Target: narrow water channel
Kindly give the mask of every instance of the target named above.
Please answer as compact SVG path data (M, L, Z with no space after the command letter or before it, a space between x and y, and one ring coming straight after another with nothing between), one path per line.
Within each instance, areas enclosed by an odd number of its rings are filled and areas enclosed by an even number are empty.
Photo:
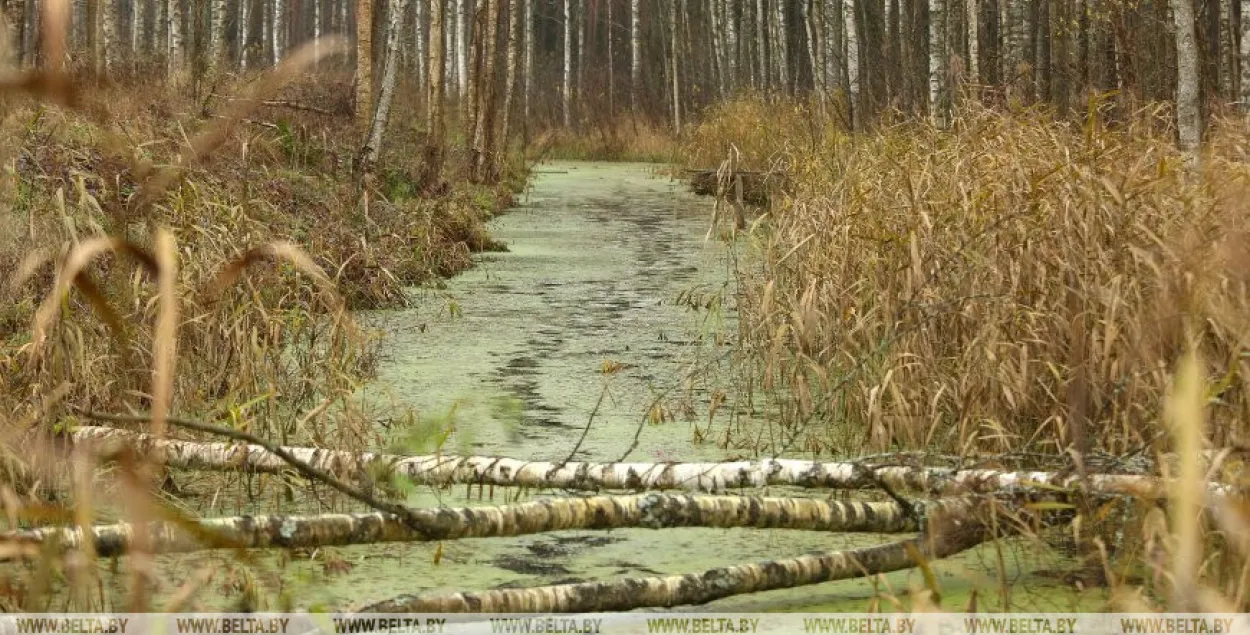
M396 440L408 438L407 451L485 454L544 460L579 459L618 460L630 449L632 460L723 460L739 454L695 438L695 426L706 425L706 409L689 420L673 407L674 418L648 422L647 413L657 394L679 384L687 364L699 356L716 355L732 328L732 315L687 308L678 298L719 294L731 278L726 246L705 239L711 203L687 193L683 185L655 175L654 166L553 162L539 167L531 188L513 210L491 222L490 230L510 251L481 255L477 267L450 281L443 290L418 290L414 308L362 315L365 322L388 333L379 379L367 389L369 398L413 408L420 416L416 429L387 431ZM255 581L268 608L319 608L342 610L407 592L472 590L691 572L713 567L879 543L898 537L769 530L640 530L578 531L505 539L474 539L442 544L394 544L336 548L309 558L260 554ZM1016 593L1012 607L1062 611L1097 597L1073 593L1032 576L1031 546L1013 545L1001 562L991 548L938 564L939 578L952 602L964 601L973 586L989 600L1002 587L1000 572L1032 589ZM921 580L917 573L899 572L876 582L857 580L722 600L704 608L720 611L789 610L866 610L879 592L903 598ZM418 490L408 499L413 506L500 504L541 496L577 495L564 492L467 491L456 488L442 491ZM236 570L230 553L158 557L164 591L171 592L197 571L213 565ZM236 602L223 587L205 595L204 608L231 608Z

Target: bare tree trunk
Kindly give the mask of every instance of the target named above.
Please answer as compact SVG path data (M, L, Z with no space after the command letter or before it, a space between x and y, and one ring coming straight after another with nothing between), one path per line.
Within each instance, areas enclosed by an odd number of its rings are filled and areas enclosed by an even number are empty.
M484 14L484 0L476 0L476 7L472 8L469 41L471 42L468 58L466 90L461 105L461 121L464 127L464 139L470 154L476 151L474 144L481 105L479 92L482 60L485 43L482 35ZM470 177L472 177L474 160L470 159L468 163Z
M215 77L224 54L226 31L226 4L225 0L213 0L210 5L211 17L210 24L209 45L207 55L207 75L210 79Z
M1201 125L1199 101L1199 68L1196 39L1194 14L1192 0L1170 0L1175 19L1177 63L1177 90L1176 94L1179 143L1181 150L1195 157L1201 138Z
M104 69L106 73L114 73L117 69L120 45L119 38L119 19L116 0L101 0L103 4L102 9L102 24Z
M245 71L249 68L249 56L251 8L252 0L241 0L239 10L238 50L239 62L240 68Z
M563 0L563 81L561 89L562 119L564 128L571 128L572 121L571 116L572 50L572 31L571 0Z
M428 54L425 24L427 20L426 9L429 3L425 0L419 0L415 1L414 30L415 54L415 67L418 85L427 86Z
M1168 481L1147 475L1095 474L1082 481L1078 475L1061 472L1020 472L986 469L951 470L941 468L896 466L876 467L869 463L771 459L717 463L610 463L530 461L490 456L406 456L336 451L317 448L285 448L293 457L319 470L345 478L388 472L406 477L414 483L434 485L467 484L545 489L593 490L649 490L682 489L690 491L720 492L732 489L772 486L837 489L879 489L882 483L897 491L910 490L945 496L958 496L975 493L1053 493L1056 489L1078 491L1084 482L1089 493L1154 499L1166 496ZM149 435L105 427L82 427L72 432L71 439L104 457L130 450L160 461L170 468L206 471L249 471L282 474L290 465L260 446L159 439ZM1232 488L1211 482L1206 488L1211 497L1230 496Z
M855 4L865 0L843 0L843 21L845 29L847 86L848 86L848 106L851 112L852 129L857 131L862 129L864 122L864 115L861 111L860 92L861 94L858 27L856 23L859 12L855 10Z
M500 19L500 9L502 0L481 0L486 3L487 24L484 35L483 59L480 77L480 107L478 113L479 122L472 139L474 151L471 160L471 177L475 182L493 181L495 173L496 151L495 117L497 96L496 84L498 49L498 26Z
M615 56L614 46L615 34L615 25L613 19L613 2L607 2L607 57L609 112L609 117L615 117L616 113Z
M372 63L373 53L372 40L373 0L356 0L356 58L355 81L355 105L357 130L360 138L366 138L371 123L372 105ZM278 38L275 34L274 41Z
M427 96L427 137L424 161L422 183L424 187L432 187L441 177L442 164L445 140L444 105L446 83L444 75L445 71L445 0L430 0L429 53L430 51Z
M171 79L176 83L180 82L185 68L185 48L182 25L184 14L184 0L165 0L167 8L168 49L167 54L167 71ZM98 53L97 60L103 60L103 50L101 46ZM107 1L109 0L94 0L96 2ZM97 42L102 41L97 37Z
M273 19L271 35L272 60L275 65L283 59L287 25L285 17L285 0L273 0ZM372 0L358 0L357 5L366 4L370 17L372 14ZM366 45L372 51L372 36L371 32L366 38ZM365 116L367 123L368 113L367 109Z
M361 153L362 159L362 174L367 174L372 172L380 156L381 146L388 122L391 103L395 87L399 62L399 47L403 16L406 10L407 0L390 0L386 47L386 58L381 89L377 102L366 143Z
M522 122L524 139L528 144L531 114L531 99L533 91L534 61L535 42L533 29L534 25L534 3L538 0L522 0L525 6L524 27L524 101Z
M921 531L917 518L937 514L965 517L984 503L972 497L917 503L919 513L912 513L893 502L831 502L807 498L770 498L738 496L676 495L652 493L643 495L553 498L511 505L411 510L410 518L379 512L301 516L265 515L203 519L193 524L158 521L146 523L149 554L183 553L222 548L262 549L267 548L297 549L399 542L425 542L494 537L510 537L571 530L658 529L689 527L780 529L841 533L899 534ZM84 548L83 530L72 527L48 527L0 534L4 542L73 551ZM91 543L97 556L116 557L130 552L137 527L130 522L90 527Z
M970 521L957 528L952 524L925 537L877 546L835 552L808 554L794 558L717 568L689 574L569 584L543 587L503 589L478 593L432 593L400 596L362 608L360 613L479 613L571 613L633 610L646 607L664 607L705 604L716 599L783 588L792 588L837 580L852 579L912 568L928 560L945 558L979 545L993 536L981 522Z
M517 76L518 50L519 43L518 30L520 23L520 0L508 0L508 14L504 104L502 114L501 131L499 137L501 149L496 153L501 156L506 155L509 144L510 128Z
M737 0L722 0L724 20L726 27L726 36L728 51L727 62L728 90L732 94L737 92L740 83L739 70L739 42L738 15L736 10Z
M946 0L928 0L929 16L929 109L933 123L939 127L945 127L946 123L947 65L948 55L946 43Z
M577 0L577 12L576 16L577 26L577 40L578 44L576 66L576 80L574 94L574 103L576 119L580 122L584 112L584 73L586 53L586 7L585 0Z
M458 87L458 97L462 100L466 99L468 88L468 47L469 47L466 0L455 0L456 13L455 32L455 76Z
M675 136L681 137L682 133L681 108L681 98L680 83L678 73L679 66L678 62L679 34L678 9L676 0L670 0L669 5L669 13L671 32L670 60L671 66L672 111Z
M757 58L759 77L759 89L768 90L771 84L770 79L769 59L765 36L767 19L768 14L765 8L765 0L755 0L755 22Z
M980 0L965 0L966 18L966 33L968 54L967 73L968 83L978 87L982 82L979 61L980 54L979 39L979 30Z
M1240 89L1239 99L1242 112L1250 115L1250 0L1240 0Z
M640 0L631 0L631 30L630 34L631 46L631 110L636 117L639 113L639 97L641 90L641 74L642 56L641 49Z
M777 62L778 79L782 92L788 94L792 93L791 75L789 65L789 25L788 27L784 0L775 0L775 10L774 14L776 30L774 40Z

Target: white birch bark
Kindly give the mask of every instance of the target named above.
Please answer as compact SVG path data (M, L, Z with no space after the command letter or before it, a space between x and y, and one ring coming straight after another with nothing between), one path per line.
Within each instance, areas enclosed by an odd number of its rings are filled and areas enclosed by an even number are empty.
M672 102L672 112L674 129L676 136L680 137L682 133L681 108L681 96L679 76L679 65L678 61L679 37L678 6L676 0L671 0L669 4L670 32L671 37L670 52L671 70L670 70Z
M414 4L414 20L415 70L419 86L426 86L427 82L428 54L426 43L426 23L427 19L426 10L428 4L427 0L416 0Z
M183 32L182 28L184 0L165 0L167 9L167 43L168 47L167 54L167 72L172 80L177 84L185 66Z
M1176 94L1179 143L1181 150L1195 157L1201 139L1198 80L1199 70L1193 5L1192 0L1170 0L1175 20L1177 64L1177 90Z
M636 116L639 111L639 97L641 89L641 72L642 60L641 47L640 0L631 0L630 36L631 46L631 109Z
M226 20L226 0L213 0L210 5L210 27L207 66L207 73L210 78L215 75L224 55Z
M848 92L848 103L851 114L852 128L856 130L860 128L862 115L859 106L860 85L859 62L859 48L855 14L855 3L862 0L843 0L843 14L844 36L846 51L845 57Z
M922 530L917 519L939 514L967 516L985 502L969 497L918 503L915 515L894 502L834 502L808 498L774 498L738 496L680 495L652 493L643 495L550 498L512 505L413 509L409 518L381 512L304 515L263 515L204 519L178 523L162 521L146 522L147 552L155 554L184 553L213 549L314 548L399 542L427 542L479 538L511 537L561 531L636 528L662 529L688 527L779 529L840 533L905 534ZM46 527L0 534L6 544L36 547L64 552L82 550L85 534L89 532L95 555L112 558L130 552L138 526L130 523L91 526L86 533L80 527ZM13 551L0 555L0 562L17 555Z
M928 0L929 18L929 107L933 123L939 127L944 127L946 119L947 62L948 58L946 40L946 11L945 0Z
M632 578L528 588L501 589L476 593L453 593L433 592L400 596L360 608L361 613L568 613L625 611L642 608L699 605L723 598L784 588L793 588L837 580L859 578L912 568L924 561L946 558L976 546L993 537L982 522L971 521L959 526L951 523L927 536L870 547L832 552L808 554L794 558L723 567L680 575Z
M534 3L538 0L522 0L525 6L524 11L525 15L524 20L524 88L523 113L522 124L528 129L531 113L531 101L533 90L535 44L534 33Z
M362 152L365 172L371 171L378 161L389 118L390 109L396 82L400 55L399 48L403 16L406 11L407 0L390 0L387 31L386 52L381 90L375 108L366 145Z
M563 0L563 76L561 90L562 117L563 125L566 129L571 128L572 54L572 29L571 0Z
M240 69L246 71L249 66L249 53L251 9L252 0L241 0L239 8L238 42L239 58Z
M303 463L343 479L388 472L421 485L473 484L537 489L602 490L681 490L711 492L774 486L833 489L879 489L881 482L897 490L919 491L942 496L1001 493L1043 493L1081 489L1079 475L1053 472L898 466L877 467L860 462L821 462L793 459L769 459L715 463L617 463L529 461L502 457L433 455L405 456L376 453L357 453L305 447L284 448ZM255 445L163 439L109 427L83 427L72 432L71 439L105 458L130 449L173 468L197 471L248 471L282 474L291 468L278 457ZM1089 493L1159 499L1167 495L1167 481L1151 476L1128 474L1089 474ZM1233 488L1214 482L1207 484L1207 495L1214 497L1233 495Z
M468 17L466 9L466 0L455 0L456 15L455 28L455 76L458 88L458 97L464 100L468 90L468 74L467 61L469 43L468 38Z
M273 6L273 24L272 28L271 53L274 65L278 63L282 60L284 53L285 34L286 30L285 13L285 5L284 0L272 0Z

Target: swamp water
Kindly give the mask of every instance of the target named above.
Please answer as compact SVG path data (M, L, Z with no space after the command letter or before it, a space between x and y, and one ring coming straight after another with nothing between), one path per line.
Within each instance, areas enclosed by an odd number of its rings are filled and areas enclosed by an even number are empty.
M695 426L708 427L706 404L692 416L649 423L647 414L657 395L678 385L690 362L722 353L733 325L731 317L684 307L678 296L721 293L730 277L728 249L717 241L704 242L712 202L688 194L683 184L654 176L654 166L557 162L539 166L531 189L515 209L491 222L490 230L510 251L480 255L479 266L448 282L446 289L419 292L413 309L366 314L361 320L388 333L378 380L366 390L371 398L415 408L421 421L412 431L390 430L395 438L410 437L407 452L441 451L559 461L576 451L578 460L657 460L723 460L743 456L712 441L695 442ZM898 537L748 529L578 531L499 539L473 539L441 544L391 544L336 548L292 556L257 552L254 566L242 567L225 551L157 557L158 593L167 598L200 572L219 566L213 584L195 597L204 609L236 608L245 589L252 589L261 609L303 608L346 609L404 593L473 590L692 572L714 567L874 544ZM1097 609L1106 598L1102 590L1083 593L1035 571L1066 566L1040 555L1041 546L1004 542L1001 576L996 550L986 547L936 565L947 609L963 609L971 589L978 588L981 610L1000 609L1005 579L1014 610ZM792 611L867 610L873 598L892 594L909 607L908 592L922 583L918 572L899 572L873 581L855 580L725 599L701 608L724 612L770 610ZM458 487L441 491L419 488L408 501L415 506L502 504L560 492L471 491ZM104 573L120 593L125 573ZM724 434L725 423L713 420L711 439ZM593 412L593 423L578 446Z

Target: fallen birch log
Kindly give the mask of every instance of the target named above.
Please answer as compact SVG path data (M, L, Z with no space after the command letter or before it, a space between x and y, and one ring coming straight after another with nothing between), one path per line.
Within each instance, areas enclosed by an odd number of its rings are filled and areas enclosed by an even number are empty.
M304 447L283 448L294 457L319 470L345 479L370 480L370 475L391 474L405 477L414 483L430 485L468 484L541 489L598 490L681 490L711 492L771 486L851 490L888 488L922 492L934 495L1052 493L1058 490L1075 491L1082 485L1079 475L1059 472L1014 471L869 464L856 462L821 462L791 459L768 459L714 463L617 463L529 461L503 457L434 455L406 456L367 452L359 453ZM157 439L145 434L105 427L81 427L70 434L75 443L95 446L95 451L105 456L128 449L155 458L171 468L213 471L248 470L265 473L280 473L291 469L286 462L259 445ZM1088 474L1088 493L1162 499L1167 493L1167 482L1155 476L1116 474ZM1205 489L1210 497L1232 495L1233 487L1212 481Z
M815 499L653 494L550 499L511 505L413 510L408 518L380 512L299 516L269 515L231 517L178 522L158 521L147 523L147 549L153 553L177 553L219 548L309 548L392 542L424 542L467 538L506 537L569 530L600 530L639 527L656 529L686 527L784 529L814 531L894 534L920 531L920 519L935 514L967 515L980 503L973 497L914 503L918 510L913 514L895 502L832 502ZM76 527L47 527L2 534L0 542L26 546L48 546L63 550L83 549L83 531ZM109 558L128 553L137 528L128 522L90 527L90 538L95 554Z
M984 525L974 520L961 524L945 523L949 529L935 535L858 549L805 555L794 558L715 568L696 573L526 588L500 589L482 592L416 594L400 596L360 608L359 613L587 613L703 604L726 597L869 576L912 568L930 560L945 558L979 545L991 536Z

